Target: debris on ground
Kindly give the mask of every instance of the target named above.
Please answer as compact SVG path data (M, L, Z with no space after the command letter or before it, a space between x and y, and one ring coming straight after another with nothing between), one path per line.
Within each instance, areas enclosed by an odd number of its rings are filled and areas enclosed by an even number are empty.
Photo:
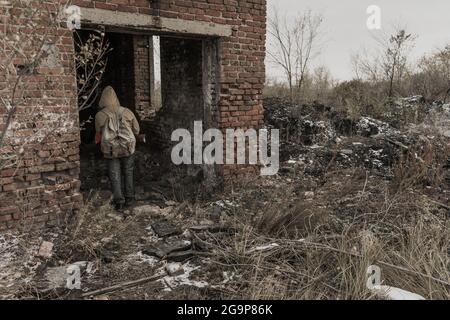
M450 120L450 105L430 103L419 97L401 99L379 119L369 115L350 116L344 111L318 104L297 106L282 99L265 99L265 127L280 129L280 172L275 176L240 179L204 197L197 196L202 187L197 175L185 176L162 168L165 164L141 150L137 151L137 203L126 212L117 212L112 208L106 169L94 156L82 159L82 171L87 183L83 185L86 204L64 230L56 230L32 238L11 234L0 235L0 298L66 298L75 293L67 288L67 266L81 264L81 289L77 297L87 299L340 299L387 299L366 287L367 266L384 261L383 273L391 288L403 288L401 294L390 296L412 298L403 291L428 299L450 298L449 248L450 238L448 214L450 206L450 178L447 161L450 151L446 134ZM416 110L417 116L401 124L395 115L409 116L410 108Z
M184 274L184 270L182 264L180 263L171 263L166 265L166 270L169 276L173 276L171 277L178 276Z
M54 244L52 242L44 241L41 244L37 255L40 257L49 259L50 258L52 257L53 252L53 248Z

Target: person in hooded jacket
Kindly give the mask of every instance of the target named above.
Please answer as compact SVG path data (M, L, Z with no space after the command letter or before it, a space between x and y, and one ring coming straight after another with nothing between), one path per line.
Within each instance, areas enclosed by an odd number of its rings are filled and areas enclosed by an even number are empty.
M103 153L108 162L108 169L113 195L113 199L116 209L120 210L131 205L134 201L135 197L134 186L134 157L136 138L139 134L140 130L139 124L133 112L130 110L121 106L115 91L110 85L103 90L99 104L100 111L96 114L95 119L96 136L95 140L96 144L101 144ZM120 120L121 130L130 131L128 140L131 141L131 146L123 156L115 152L106 152L104 145L106 145L105 136L107 132L104 127L109 130L110 124Z

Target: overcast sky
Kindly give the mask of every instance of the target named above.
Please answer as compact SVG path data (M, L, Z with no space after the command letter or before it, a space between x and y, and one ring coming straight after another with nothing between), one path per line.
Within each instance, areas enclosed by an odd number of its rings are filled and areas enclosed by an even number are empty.
M369 16L366 11L370 5L376 5L380 7L381 11L382 32L392 30L393 24L406 26L408 31L417 35L416 45L411 54L416 57L450 43L450 0L268 0L269 17L272 13L272 7L277 6L280 13L287 12L291 15L309 9L318 13L322 13L324 17L323 30L325 32L326 44L320 55L316 58L315 65L326 65L335 78L343 80L352 78L352 70L350 60L351 55L365 48L369 49L373 47L374 41L371 32L378 32L368 30L366 23ZM280 77L280 70L268 63L268 77Z

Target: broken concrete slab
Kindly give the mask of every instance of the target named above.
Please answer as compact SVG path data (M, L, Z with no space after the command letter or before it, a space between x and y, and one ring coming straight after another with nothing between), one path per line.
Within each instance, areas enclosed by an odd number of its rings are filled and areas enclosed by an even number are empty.
M156 246L155 245L151 245L142 250L142 253L149 256L154 257L156 257L160 259L163 259L166 255L165 251L164 251L160 249Z
M147 255L156 257L162 259L174 252L186 251L190 250L192 245L190 241L184 240L179 240L175 241L168 242L164 241L160 241L145 248L142 252Z
M181 228L166 220L161 220L151 225L154 231L159 237L163 238L175 235L178 235L182 233L182 232Z

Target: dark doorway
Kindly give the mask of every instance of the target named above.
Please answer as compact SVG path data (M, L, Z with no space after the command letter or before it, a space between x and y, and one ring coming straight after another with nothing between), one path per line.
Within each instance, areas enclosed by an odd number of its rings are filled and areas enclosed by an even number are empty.
M134 63L133 40L133 36L129 34L113 33L107 33L106 37L109 42L112 49L108 56L108 61L103 80L104 86L110 85L114 88L122 105L134 111L135 111L135 94Z
M103 43L108 46L107 54L103 57L106 65L98 82L96 92L92 94L92 98L88 105L82 109L79 113L81 132L80 159L82 190L99 189L108 189L109 183L107 177L107 170L105 161L100 161L102 157L99 147L95 143L95 116L98 111L98 105L101 93L106 86L112 86L115 90L118 97L122 105L130 109L134 112L135 106L134 52L133 45L133 36L129 34L113 33L102 33L98 31L81 30L77 32L78 43L82 44L87 42L93 34L103 38ZM87 71L83 68L77 69L78 87L81 81L87 77L82 75ZM83 49L82 45L75 45L78 56ZM98 49L98 44L88 46L94 51ZM82 102L79 98L79 107Z

